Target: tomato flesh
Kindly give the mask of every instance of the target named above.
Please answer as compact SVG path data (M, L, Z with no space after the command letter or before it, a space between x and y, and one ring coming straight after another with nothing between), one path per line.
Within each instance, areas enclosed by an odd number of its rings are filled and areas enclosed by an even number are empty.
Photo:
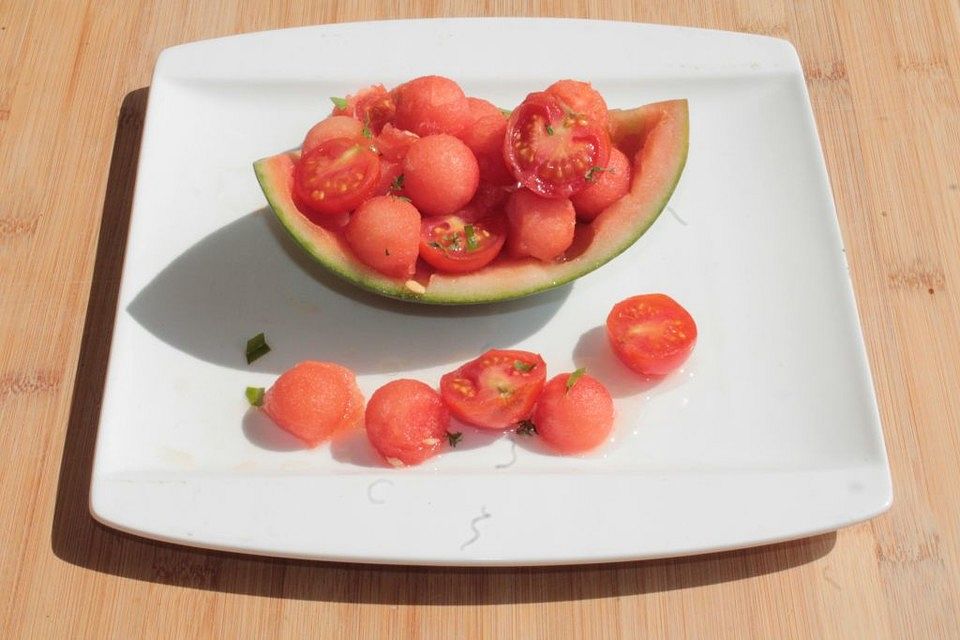
M392 96L381 83L366 88L353 95L347 96L345 108L335 107L331 115L341 115L353 117L359 121L361 125L369 130L371 135L379 134L386 124L393 121L396 113L396 106Z
M478 358L443 376L440 383L441 395L446 405L457 419L476 426L493 429L503 429L530 417L544 384L546 376L546 364L538 354L516 350L490 350Z
M298 364L282 374L266 392L263 401L262 410L278 425L313 448L340 429L357 426L363 419L364 399L357 385L352 371L335 363L311 361L306 361Z
M418 464L438 453L447 442L447 433L450 417L449 413L437 392L422 382L408 379L400 379L388 383L374 392L367 405L365 416L365 426L369 441L388 463L396 467Z
M547 383L538 401L534 421L539 436L550 447L561 453L579 453L593 449L605 441L612 429L614 418L614 407L612 398L602 383L585 373L574 381L571 374L559 374Z
M589 120L586 116L569 112L555 96L544 92L529 95L510 117L503 149L505 161L516 179L531 191L545 197L569 197L587 187L589 171L594 167L605 167L609 158L611 143L605 127Z
M490 263L500 253L505 241L505 224L502 216L493 216L477 220L470 220L458 215L424 218L421 224L420 249L420 257L437 270L450 273L464 273L477 270Z
M667 295L657 293L634 296L618 303L613 307L607 319L607 333L612 348L621 361L628 367L641 375L658 377L666 375L678 368L692 352L697 338L697 327L691 315L678 303Z
M335 138L326 141L301 157L294 168L294 190L301 201L313 211L323 214L338 214L352 210L372 194L380 178L379 157L362 143L350 138Z
M420 137L412 132L397 128L391 124L386 124L376 138L375 146L384 159L393 162L401 162L405 156L409 147Z

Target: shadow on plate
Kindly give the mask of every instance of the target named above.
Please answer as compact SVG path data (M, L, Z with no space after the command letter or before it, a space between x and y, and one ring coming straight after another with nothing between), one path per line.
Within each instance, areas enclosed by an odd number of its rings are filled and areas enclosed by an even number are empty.
M279 373L304 358L345 363L359 374L388 373L466 360L493 346L509 347L534 333L548 322L572 290L570 285L530 297L504 303L462 306L423 305L384 298L357 288L320 267L296 245L268 208L247 214L212 233L179 256L151 281L130 304L127 311L146 329L169 345L206 361L246 370ZM245 340L263 330L273 351L250 365L245 364Z
M140 89L127 95L122 105L114 147L92 283L59 478L51 538L52 550L61 560L83 568L133 580L219 592L314 601L411 605L476 605L522 602L550 602L592 599L666 591L739 580L782 571L814 561L830 553L835 544L836 533L747 550L676 559L575 567L466 569L458 568L384 567L276 559L200 550L138 538L100 525L89 516L88 501L94 447L118 293L147 89Z

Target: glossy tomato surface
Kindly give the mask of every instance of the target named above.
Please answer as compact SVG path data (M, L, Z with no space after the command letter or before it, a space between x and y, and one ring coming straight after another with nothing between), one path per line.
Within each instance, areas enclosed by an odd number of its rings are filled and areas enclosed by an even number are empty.
M442 398L453 415L463 422L481 427L493 429L504 429L530 416L543 387L546 375L546 364L538 354L516 350L491 350L442 377L440 385Z
M666 294L655 293L635 296L617 303L609 313L606 324L609 341L615 353L623 363L636 372L646 376L663 376L677 369L691 353L697 340L697 326L689 312Z

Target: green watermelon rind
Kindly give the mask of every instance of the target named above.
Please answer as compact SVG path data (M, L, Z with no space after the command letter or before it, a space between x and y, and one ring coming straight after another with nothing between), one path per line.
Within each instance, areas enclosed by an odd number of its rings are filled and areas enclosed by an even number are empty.
M630 232L618 234L619 241L609 242L608 249L602 251L598 242L592 242L582 255L566 262L551 264L540 263L532 259L514 264L494 264L474 273L456 275L434 274L423 294L406 287L406 282L382 275L360 262L358 258L338 248L324 248L321 244L329 244L328 232L310 222L295 206L289 196L289 180L281 180L271 173L272 164L286 156L295 157L288 153L261 159L253 164L256 176L271 208L283 226L303 249L322 266L337 276L361 288L382 296L424 304L447 305L477 304L513 300L560 287L601 267L627 250L649 229L665 208L676 188L686 163L689 143L689 119L686 99L648 105L623 113L621 128L629 130L632 122L644 123L650 119L642 110L660 109L663 114L676 119L677 129L675 139L669 141L676 148L666 156L673 164L660 184L634 207L642 209L640 220L629 218L624 226L630 226ZM633 194L634 184L625 199L642 198L642 194ZM530 285L520 284L524 279L531 280ZM485 282L495 275L494 283ZM630 113L641 114L633 119Z

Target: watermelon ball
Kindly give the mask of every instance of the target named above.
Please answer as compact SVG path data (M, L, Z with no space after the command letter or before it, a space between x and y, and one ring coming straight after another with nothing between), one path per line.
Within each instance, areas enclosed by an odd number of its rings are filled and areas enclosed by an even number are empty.
M546 93L552 94L561 101L569 111L586 116L591 121L606 126L608 115L608 109L605 101L602 96L590 83L568 79L555 82L546 89Z
M363 125L356 119L348 116L337 115L326 118L315 125L308 131L302 145L301 152L304 155L324 142L336 138L359 138L362 134Z
M515 179L507 167L503 157L503 149L508 120L504 113L490 102L472 97L467 99L470 105L470 124L461 131L459 137L475 155L478 162L480 179L485 183L500 185L515 183Z
M548 446L561 453L580 453L595 448L607 438L612 429L614 418L613 400L604 385L594 378L581 372L561 374L548 381L540 397L533 417L537 433Z
M630 189L631 171L630 164L625 154L615 148L611 148L610 155L606 168L602 170L593 170L591 184L571 197L578 218L585 221L591 221L605 209L624 196Z
M419 381L408 379L400 379L389 383L378 389L371 397L365 413L366 432L373 447L393 466L416 465L436 454L446 442L450 416L439 395L434 389Z
M533 193L526 189L519 189L512 194L507 202L506 209L508 220L507 246L509 253L515 257L532 256L544 262L552 261L561 255L573 243L576 220L576 214L571 200L564 198L546 198Z
M388 276L402 278L413 275L419 250L421 219L418 210L406 200L393 196L382 195L373 197L362 203L352 214L344 232L347 243L364 264Z
M439 216L452 214L467 205L476 193L479 182L479 166L476 158L469 148L460 140L448 134L437 134L423 137L412 143L403 161L404 189L418 210L425 216Z
M466 96L456 82L448 78L433 75L420 77L407 82L394 89L393 96L396 107L395 125L421 136L441 133L456 135L469 123L470 109Z
M264 394L262 409L278 426L313 447L327 439L338 430L357 426L363 421L364 399L352 371L336 363L312 361L304 361L284 372Z

